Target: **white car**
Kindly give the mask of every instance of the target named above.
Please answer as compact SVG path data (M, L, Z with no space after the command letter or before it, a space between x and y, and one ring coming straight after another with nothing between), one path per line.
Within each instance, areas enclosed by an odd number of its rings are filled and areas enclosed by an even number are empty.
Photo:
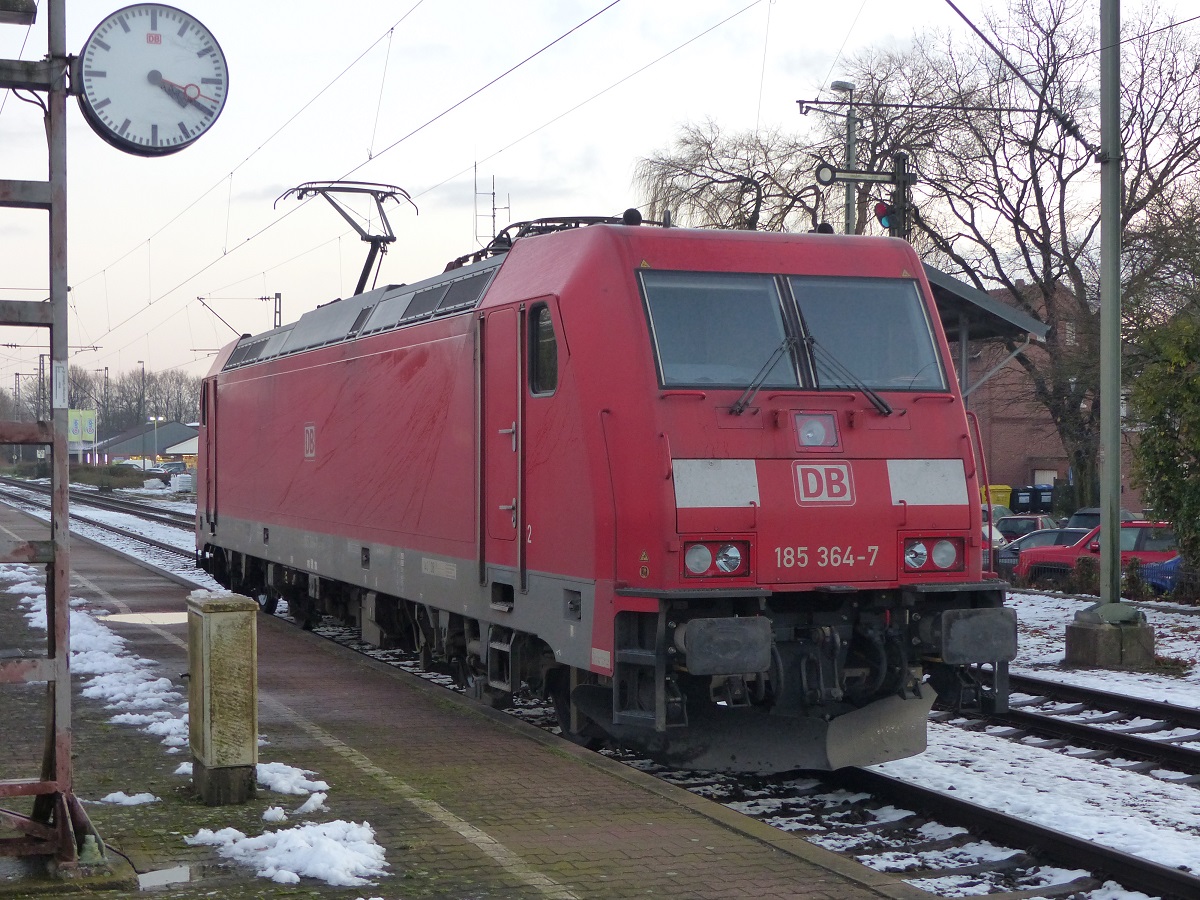
M992 553L1006 547L1008 542L1000 531L993 525L985 523L982 527L983 553L983 565L986 570L991 568Z
M144 470L155 467L155 465L152 461L145 459L125 459L118 461L118 464Z

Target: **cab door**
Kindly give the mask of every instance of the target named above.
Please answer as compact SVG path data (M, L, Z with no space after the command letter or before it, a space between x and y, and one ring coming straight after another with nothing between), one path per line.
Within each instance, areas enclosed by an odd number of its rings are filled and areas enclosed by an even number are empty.
M509 308L489 312L480 322L482 328L480 378L481 428L480 442L481 512L481 557L485 564L517 568L519 547L517 537L521 519L521 458L522 454L521 389L522 378L520 312Z
M201 399L201 420L204 427L204 444L197 449L202 456L199 462L203 479L204 521L210 534L215 533L217 520L217 453L216 436L217 414L217 378L213 377L204 382Z

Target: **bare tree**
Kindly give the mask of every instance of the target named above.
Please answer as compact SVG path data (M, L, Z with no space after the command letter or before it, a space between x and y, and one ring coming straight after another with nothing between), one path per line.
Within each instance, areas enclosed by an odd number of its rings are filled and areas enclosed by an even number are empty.
M144 371L138 369L120 374L110 381L108 402L110 429L106 427L106 434L116 434L145 424L152 417L161 417L164 421L195 422L199 415L199 396L201 379L173 369L164 372Z
M639 162L634 175L648 200L650 218L659 219L666 211L683 223L696 227L716 227L774 231L817 227L820 191L812 182L811 171L816 158L804 145L779 133L724 135L716 124L708 120L704 125L684 125L671 148Z
M918 45L919 66L937 68L964 111L940 133L933 152L922 156L918 226L954 270L983 290L1001 290L1010 303L1051 326L1046 353L1017 356L1027 375L1028 392L1012 401L1036 404L1048 412L1068 453L1082 501L1094 501L1099 443L1098 165L1094 153L1098 132L1096 35L1079 0L1015 0L1003 25L991 23L992 42L1025 74L1025 82L1015 78L990 49L981 45L960 57L948 43ZM1131 38L1123 46L1122 121L1124 190L1121 226L1131 233L1141 230L1145 263L1162 254L1148 246L1171 240L1171 234L1144 231L1150 217L1181 192L1194 192L1200 173L1200 55L1195 38L1176 28L1164 28L1159 10L1151 8L1125 27ZM1151 269L1126 270L1127 323L1135 322L1150 299Z
M201 379L176 369L171 369L164 372L156 373L153 380L153 409L163 411L151 413L162 415L169 421L190 422L197 421L199 414L199 396Z

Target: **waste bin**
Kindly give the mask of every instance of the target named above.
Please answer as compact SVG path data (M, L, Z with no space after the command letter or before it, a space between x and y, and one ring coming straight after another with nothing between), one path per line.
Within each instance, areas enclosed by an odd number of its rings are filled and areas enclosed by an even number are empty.
M985 488L981 488L981 503L988 503L988 492L990 492L990 501L992 505L997 506L1011 507L1010 501L1013 490L1011 486L1007 485L989 485Z
M1012 503L1008 504L1014 513L1027 514L1049 514L1053 509L1053 485L1043 484L1019 486L1012 491Z
M1038 484L1033 486L1034 504L1034 508L1030 511L1040 514L1048 514L1052 512L1054 507L1054 486L1051 484Z

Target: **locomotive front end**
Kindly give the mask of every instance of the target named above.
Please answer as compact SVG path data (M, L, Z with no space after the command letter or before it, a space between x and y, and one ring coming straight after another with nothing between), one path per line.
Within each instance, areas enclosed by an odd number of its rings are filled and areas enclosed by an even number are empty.
M728 770L830 769L906 757L925 749L928 712L937 696L957 706L1005 707L1007 664L1016 652L1016 615L1003 606L1003 584L982 578L978 478L968 424L929 291L910 248L894 240L800 238L779 242L761 256L706 241L692 263L647 249L637 274L658 381L653 422L669 458L665 489L636 485L638 496L659 498L669 537L661 557L638 548L653 547L653 515L638 516L619 536L617 558L648 560L617 575L611 681L578 686L571 695L581 710L616 738L675 765ZM712 270L723 263L752 271Z

